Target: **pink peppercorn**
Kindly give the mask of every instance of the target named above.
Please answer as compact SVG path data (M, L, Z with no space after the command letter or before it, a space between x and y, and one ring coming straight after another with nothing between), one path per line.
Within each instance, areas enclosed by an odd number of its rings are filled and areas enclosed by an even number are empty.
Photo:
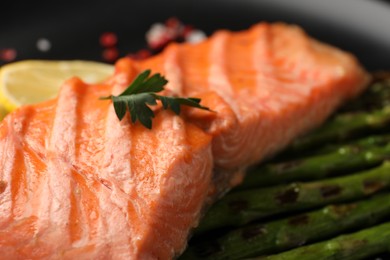
M182 33L182 37L185 38L194 30L194 27L190 25L185 25Z
M140 60L146 59L147 58L151 56L152 54L149 50L145 49L142 49L140 50L135 53L128 54L127 56L133 59Z
M119 51L115 48L108 48L104 50L102 54L103 59L108 62L113 62L117 59L119 55Z
M181 26L181 22L175 17L170 17L172 18L167 19L165 23L166 27L175 29Z
M9 62L15 60L17 53L15 49L11 48L8 48L0 50L0 59L4 61Z
M115 33L109 32L104 32L100 37L100 42L101 46L106 47L106 48L115 46L117 43L117 35Z

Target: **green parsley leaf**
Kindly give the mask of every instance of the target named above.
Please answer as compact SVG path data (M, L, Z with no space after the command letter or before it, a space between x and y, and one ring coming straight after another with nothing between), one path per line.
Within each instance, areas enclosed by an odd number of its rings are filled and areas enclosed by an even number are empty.
M210 111L210 109L201 105L201 99L197 98L189 98L173 97L158 95L157 93L164 90L164 87L168 81L164 77L159 74L150 75L151 71L147 70L138 75L136 78L124 92L117 96L110 95L110 96L99 98L103 100L111 99L113 103L116 114L119 120L122 120L128 110L130 112L131 122L134 123L139 120L141 124L150 129L152 128L152 120L155 115L149 106L157 104L157 100L160 100L164 109L170 109L179 116L181 109L181 105L183 105L197 108Z

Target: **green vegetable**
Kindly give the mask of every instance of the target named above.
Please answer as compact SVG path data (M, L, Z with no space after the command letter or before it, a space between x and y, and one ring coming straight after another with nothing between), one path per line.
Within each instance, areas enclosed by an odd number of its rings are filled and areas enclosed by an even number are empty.
M387 106L381 109L369 112L357 112L338 114L328 121L323 126L304 137L297 139L286 152L287 155L295 154L299 152L310 151L313 147L317 147L324 144L338 142L347 140L368 134L384 132L389 129L390 123L390 106Z
M387 217L390 217L390 194L388 193L373 198L353 203L337 205L330 205L318 210L262 224L251 225L244 228L233 230L213 241L203 241L194 245L190 246L181 259L240 259L246 257L275 253L303 245L310 242L326 238L340 234L344 231L353 228L360 228L377 223Z
M385 134L383 135L369 135L369 136L358 139L341 144L332 144L326 145L317 149L312 153L315 154L323 154L337 151L338 150L343 149L343 145L355 147L358 149L370 149L370 148L378 146L383 147L389 144L390 144L390 134Z
M353 260L365 259L366 258L381 253L390 251L390 222L388 222L383 224L359 231L351 234L345 235L326 241L306 246L301 247L279 254L273 255L266 257L255 258L255 259L272 260L328 260L332 259Z
M151 130L152 126L152 118L154 118L154 112L150 109L149 105L156 105L158 100L160 100L164 109L170 109L178 115L180 114L180 106L183 105L208 110L210 109L201 105L200 104L201 99L195 98L186 98L162 96L155 93L165 90L164 89L164 85L166 85L168 81L164 77L159 74L155 74L149 77L151 70L146 70L137 76L137 77L124 92L117 96L100 97L101 100L112 99L116 114L119 120L123 119L127 110L129 110L132 123L134 123L138 120L146 127Z
M344 113L344 112L361 111L371 111L376 109L380 109L390 104L390 81L388 75L383 78L379 78L371 84L369 88L365 92L364 94L357 98L349 102L338 111Z
M320 179L339 174L346 174L360 169L364 169L373 166L378 165L385 160L390 157L390 135L383 135L362 139L353 143L330 148L325 152L317 155L276 163L269 163L259 167L251 169L248 173L243 183L237 189L246 189L256 187L267 186L294 181L306 181ZM386 144L383 147L379 144Z
M347 176L306 183L294 183L267 188L239 191L227 195L218 202L209 210L196 230L198 234L218 228L233 226L241 226L255 220L283 213L313 208L333 203L345 202L362 198L386 188L390 186L390 162L385 162L382 165L370 170Z

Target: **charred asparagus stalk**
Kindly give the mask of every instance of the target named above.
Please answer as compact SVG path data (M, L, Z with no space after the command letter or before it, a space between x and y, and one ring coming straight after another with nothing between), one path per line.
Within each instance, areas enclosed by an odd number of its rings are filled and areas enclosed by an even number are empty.
M306 181L320 179L331 176L349 173L361 169L365 169L372 166L378 165L386 159L390 157L390 144L381 147L376 144L382 143L388 143L390 140L390 135L384 136L378 136L368 139L363 139L354 143L339 146L338 149L334 148L333 152L282 162L276 163L268 163L263 166L255 168L249 171L244 181L237 189L244 189L256 187L267 186L294 181Z
M215 240L211 243L207 241L191 246L183 256L183 259L240 259L246 257L275 253L305 244L309 242L337 235L348 229L367 226L377 223L387 217L390 217L390 194L379 195L371 199L347 204L327 206L319 210L263 224L258 224L239 229L234 230Z
M340 259L347 260L355 260L362 259L381 253L390 251L390 222L388 222L383 224L359 231L359 232L341 236L330 240L298 248L278 254L266 257L255 258L255 259L276 260L310 260L314 259L319 260Z
M356 99L349 102L341 108L339 112L364 111L362 110L369 111L375 109L379 109L384 107L390 104L390 80L389 75L382 77L378 77L370 86L363 95Z
M314 208L332 203L336 203L359 199L384 189L390 186L390 162L385 162L380 166L373 169L356 174L347 176L306 183L295 183L268 188L240 191L229 194L213 206L206 215L198 228L195 232L199 233L218 228L232 226L239 226L248 223L253 220L271 216L281 213Z
M304 137L297 139L290 147L285 154L290 154L299 152L331 142L338 142L347 140L366 134L371 134L384 131L390 127L390 106L383 107L384 108L370 112L356 112L340 114L335 116L321 127L310 134Z
M347 145L354 146L360 148L371 148L375 146L380 146L382 147L387 145L390 144L390 136L389 134L386 134L382 135L372 135L355 140L342 144L334 144L326 145L315 150L316 151L311 151L315 154L324 154L337 151L341 148L342 150L343 145Z

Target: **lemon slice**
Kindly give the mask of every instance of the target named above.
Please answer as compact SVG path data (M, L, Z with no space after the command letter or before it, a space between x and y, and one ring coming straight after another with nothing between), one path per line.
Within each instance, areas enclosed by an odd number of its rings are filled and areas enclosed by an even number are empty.
M11 111L22 105L38 103L47 100L56 96L62 83L67 79L74 76L78 76L84 81L88 83L96 83L106 79L109 75L113 73L114 66L102 63L87 61L53 61L31 60L27 60L4 65L0 70L0 103L7 111Z
M0 121L3 119L8 112L5 108L5 107L0 104Z

